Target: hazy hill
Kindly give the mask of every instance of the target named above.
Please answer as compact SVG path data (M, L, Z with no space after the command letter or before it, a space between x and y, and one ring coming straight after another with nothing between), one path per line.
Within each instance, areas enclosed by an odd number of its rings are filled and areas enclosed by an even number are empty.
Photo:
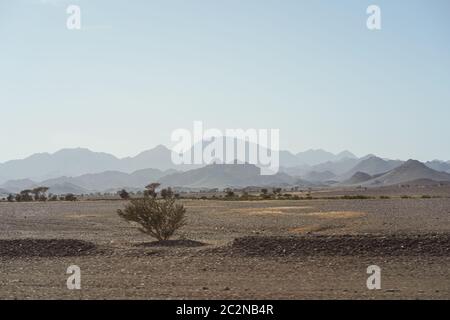
M193 158L195 148L203 151L207 151L206 149L216 141L222 141L223 145L235 146L237 151L237 146L245 146L245 154L236 154L234 148L231 148L233 154L227 154L227 150L224 146L223 154L226 159L228 159L227 163L231 163L236 160L240 163L247 163L251 160L248 157L249 150L255 150L264 154L268 154L270 149L261 146L257 144L251 143L247 141L245 142L241 140L234 139L230 137L219 137L214 140L208 141L204 141L196 143L189 151L191 154L191 158ZM283 150L279 150L279 163L281 167L292 167L297 166L302 164L301 160L294 154L289 151ZM191 165L185 169L196 169L202 166L196 166ZM216 163L222 163L222 161L216 161ZM205 163L205 165L211 164L213 163Z
M394 185L399 184L406 183L417 180L430 180L439 182L440 181L450 181L450 174L434 170L428 167L423 163L416 160L408 160L407 162L383 175L370 180L365 183L367 185Z
M361 161L355 166L350 170L338 178L342 181L349 179L355 174L359 172L365 173L373 176L378 174L385 173L399 166L404 162L396 160L385 160L375 156L371 156Z
M104 153L93 152L87 149L77 148L79 149L64 149L52 154L44 153L36 154L22 160L15 160L9 161L0 165L0 175L6 179L44 179L47 177L56 177L62 175L69 175L74 176L90 172L96 172L108 170L115 168L118 164L118 159L111 155Z
M51 185L49 188L48 192L52 194L60 195L65 194L73 194L77 195L89 193L89 190L87 190L76 185L66 182L64 183Z
M270 176L264 176L260 175L260 169L254 165L250 164L213 164L201 168L192 170L185 172L177 173L163 177L158 181L164 186L198 188L218 188L235 187L258 186L279 186L294 183L296 179L284 173L280 173Z
M9 192L14 193L19 192L26 189L31 189L37 186L36 182L33 181L29 179L21 179L19 180L12 180L8 181L2 185L0 187L5 190Z
M328 171L332 172L336 175L341 175L349 171L350 170L360 162L360 160L356 158L345 158L335 161L328 161L311 167L311 171L323 172Z
M163 176L174 172L172 171L165 172L155 169L143 169L129 174L116 171L110 171L94 174L88 174L77 177L64 177L48 180L41 182L42 185L49 186L65 183L69 183L77 186L85 190L101 192L112 189L129 188L137 188L142 189L151 182L157 181L159 179Z
M128 157L120 159L110 154L101 152L94 152L84 148L66 149L61 150L52 154L48 153L43 153L35 154L24 159L16 160L12 160L4 163L0 163L0 184L8 180L29 179L37 181L47 180L65 176L72 177L109 171L115 171L128 173L147 168L152 168L160 170L176 169L177 170L190 170L204 166L204 164L197 164L175 165L172 161L172 151L163 145L160 145L152 149L140 153L133 157ZM287 167L314 165L326 161L340 161L344 159L354 158L354 155L347 151L342 152L336 155L323 150L310 150L296 155L288 151L281 150L279 154L280 166ZM203 148L206 148L210 142L203 142ZM227 138L225 142L230 143L232 139ZM245 159L237 159L245 163ZM327 171L327 169L314 171Z
M172 151L163 145L160 145L150 150L147 150L138 154L137 156L133 157L124 158L120 160L120 166L118 167L119 171L132 172L146 168L152 168L160 170L164 170L173 169L176 167L172 161Z
M28 179L20 180L10 180L0 187L10 192L16 193L26 189L31 189L37 186L45 186L50 188L49 192L54 194L77 193L103 192L107 190L117 190L122 188L137 189L142 189L151 182L156 181L165 175L172 174L177 171L173 170L162 171L157 169L141 169L130 174L117 171L109 171L93 174L87 174L75 177L60 177L37 182Z
M354 159L352 158L357 158L355 155L348 151L344 151L336 155L332 153L321 149L315 150L311 149L306 151L295 154L302 164L306 164L312 166L323 163L328 162L335 162L347 158Z
M302 176L302 178L308 181L313 182L323 182L332 180L337 177L336 176L336 175L330 171L319 172L315 171L311 171L305 175Z
M437 160L432 160L434 161L429 161L424 164L433 169L437 171L440 171L450 173L450 161L448 162L441 161Z
M356 158L345 158L335 161L329 161L311 166L305 164L292 167L283 167L279 170L293 176L305 176L310 173L313 172L321 173L326 172L331 172L336 176L341 175L347 172L357 165L360 160Z
M171 160L171 151L162 145L155 148L141 153L135 157L131 157L120 159L112 155L105 153L94 152L87 149L80 148L74 149L64 149L52 154L46 153L36 154L21 160L15 160L9 161L0 165L0 176L4 178L0 183L7 180L28 179L39 181L51 179L63 176L74 177L89 174L99 173L107 171L118 171L128 173L147 168L152 168L163 170L172 169L176 167Z
M374 177L366 173L357 171L353 176L346 180L340 183L342 185L354 185L363 183L372 179Z

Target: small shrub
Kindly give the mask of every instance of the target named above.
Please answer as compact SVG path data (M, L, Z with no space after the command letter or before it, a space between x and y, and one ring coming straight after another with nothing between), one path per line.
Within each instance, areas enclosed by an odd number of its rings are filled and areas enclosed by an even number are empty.
M341 199L348 200L360 200L373 199L373 197L361 195L344 195L346 196L342 196Z
M235 197L235 193L233 191L229 190L226 192L226 196L224 196L228 199L231 199Z
M175 195L174 194L171 188L170 187L166 189L162 189L161 192L161 197L164 199L171 198Z
M77 201L77 199L75 195L71 194L68 194L64 196L64 201Z
M27 190L29 189L21 191L19 194L18 193L15 197L15 200L18 202L29 202L33 201L33 196L31 194L31 190Z
M175 232L177 230L186 224L185 217L186 210L183 205L176 204L176 200L172 197L161 200L158 200L151 196L140 199L131 200L124 210L118 210L118 215L127 221L137 223L141 226L139 230L155 238L160 241L169 239Z
M124 189L123 189L117 193L119 194L119 195L121 199L126 200L130 199L130 194Z

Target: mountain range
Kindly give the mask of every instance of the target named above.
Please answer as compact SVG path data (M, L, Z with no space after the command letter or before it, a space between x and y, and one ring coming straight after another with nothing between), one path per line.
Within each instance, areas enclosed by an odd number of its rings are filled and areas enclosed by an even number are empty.
M163 187L168 187L201 188L219 188L236 187L236 188L252 186L257 186L261 187L266 186L285 186L294 184L299 180L284 173L278 173L274 175L261 175L261 169L252 164L213 164L201 168L188 171L175 173L164 177L159 181Z
M0 176L4 177L0 184L0 196L39 186L48 186L51 192L57 194L73 193L77 194L96 192L113 192L123 188L131 190L140 190L150 182L158 181L164 186L191 188L214 188L260 186L275 186L354 185L374 186L399 184L420 179L434 181L450 181L450 162L436 160L423 163L413 160L407 161L384 159L371 155L359 158L347 151L335 154L321 150L311 150L295 154L288 151L280 151L280 162L282 167L279 173L271 176L260 175L260 168L246 163L234 164L214 164L202 166L185 165L181 166L174 165L171 160L171 150L162 145L134 156L121 159L106 153L93 152L87 149L64 149L53 154L44 153L33 155L25 159L9 161L0 165Z
M175 165L172 161L172 151L163 145L160 145L152 149L140 153L134 157L118 158L111 154L100 152L94 152L84 148L68 149L63 149L52 154L46 153L41 153L32 155L24 159L16 160L12 160L4 163L0 163L0 184L8 180L28 179L39 181L56 178L64 176L71 177L108 171L116 171L126 173L131 173L139 170L151 168L163 171L173 169L184 171L201 167L198 165ZM356 159L356 156L347 151L341 153L336 155L322 150L310 150L296 155L288 151L280 151L280 165L284 167L304 166L308 166L321 163L327 161L343 159L344 156ZM244 162L246 159L238 159Z

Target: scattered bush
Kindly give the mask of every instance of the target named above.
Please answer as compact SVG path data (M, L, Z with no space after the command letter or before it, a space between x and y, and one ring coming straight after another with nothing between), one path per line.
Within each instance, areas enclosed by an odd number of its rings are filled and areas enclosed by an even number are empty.
M159 241L167 240L180 228L186 224L185 217L186 210L183 205L176 204L176 201L174 197L169 197L165 199L159 200L152 196L148 196L141 199L134 199L127 205L124 210L118 210L118 215L127 221L138 223L141 226L139 230L155 238Z
M77 201L77 197L75 195L71 194L68 194L64 196L64 201Z
M160 185L160 183L151 183L144 188L148 189L144 191L144 196L147 197L151 197L155 198L157 197L157 193L156 191L157 189Z
M228 199L231 199L235 197L235 193L233 191L229 190L226 192L226 196L224 196Z
M118 193L121 198L122 199L126 200L130 199L130 194L124 189L122 189L122 190L118 192Z
M344 195L346 196L342 196L341 199L348 200L359 200L374 199L374 197L367 196L361 195L357 195L353 196L349 195Z
M46 201L47 199L47 198L46 194L49 189L48 187L36 187L38 188L34 188L31 192L34 196L34 200L37 201Z
M173 192L171 188L170 187L166 189L162 189L161 192L161 196L163 199L172 198L173 196Z

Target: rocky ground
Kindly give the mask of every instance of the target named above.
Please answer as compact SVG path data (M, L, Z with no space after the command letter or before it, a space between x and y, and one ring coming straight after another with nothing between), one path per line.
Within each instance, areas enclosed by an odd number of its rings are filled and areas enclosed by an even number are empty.
M176 241L156 243L117 216L116 210L125 204L120 201L92 201L68 203L0 203L0 299L44 298L57 299L181 299L188 298L211 299L326 299L450 299L450 198L368 200L315 200L238 202L201 200L187 201L188 224L175 237ZM382 271L382 286L380 290L367 290L367 267L371 265L378 265ZM67 268L72 264L81 267L82 290L67 290Z

